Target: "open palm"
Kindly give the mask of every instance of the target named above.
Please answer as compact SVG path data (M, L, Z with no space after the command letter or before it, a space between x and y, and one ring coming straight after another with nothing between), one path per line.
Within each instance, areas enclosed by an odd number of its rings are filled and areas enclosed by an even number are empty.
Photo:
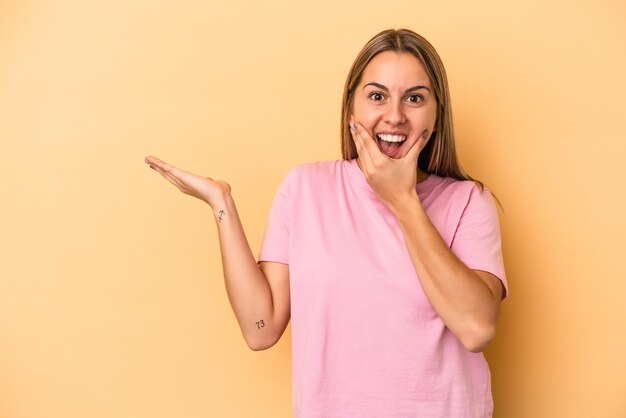
M215 202L226 194L230 193L231 189L230 185L224 181L220 180L215 180L209 177L202 177L187 171L182 170L168 164L153 156L147 156L144 161L152 168L158 172L166 179L184 193L204 201L213 207Z

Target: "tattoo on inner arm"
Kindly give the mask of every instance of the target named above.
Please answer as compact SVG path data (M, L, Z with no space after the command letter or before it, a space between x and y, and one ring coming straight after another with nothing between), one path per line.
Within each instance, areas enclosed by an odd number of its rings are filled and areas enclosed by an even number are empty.
M219 221L220 223L223 219L223 217L225 213L223 210L220 210L219 213Z
M265 324L263 320L259 320L261 321L256 322L256 324L258 328L259 329L260 329L265 326Z

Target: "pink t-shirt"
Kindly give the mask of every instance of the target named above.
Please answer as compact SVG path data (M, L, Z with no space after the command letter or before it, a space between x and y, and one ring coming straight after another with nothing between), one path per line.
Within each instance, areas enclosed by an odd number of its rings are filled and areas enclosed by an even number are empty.
M491 417L493 409L489 369L482 353L473 353L465 349L453 333L448 330L427 299L415 271L397 219L369 186L355 160L341 160L294 166L280 186L273 203L258 260L288 263L290 272L293 392L295 418L316 418ZM439 177L431 174L426 180L416 185L419 198L430 219L450 248L469 268L488 271L500 278L507 293L497 212L490 191L483 192L472 182Z

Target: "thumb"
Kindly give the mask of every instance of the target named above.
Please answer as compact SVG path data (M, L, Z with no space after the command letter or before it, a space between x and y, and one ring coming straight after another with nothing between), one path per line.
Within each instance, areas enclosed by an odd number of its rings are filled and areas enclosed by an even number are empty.
M411 162L417 162L419 155L425 146L429 137L429 133L426 129L417 139L413 146L409 150L406 155L407 160Z

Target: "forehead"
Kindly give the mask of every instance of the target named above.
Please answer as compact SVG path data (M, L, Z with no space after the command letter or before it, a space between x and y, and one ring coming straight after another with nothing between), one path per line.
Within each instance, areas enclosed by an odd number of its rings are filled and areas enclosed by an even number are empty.
M363 73L361 84L366 84L372 82L376 82L384 85L389 88L398 87L411 87L415 85L424 85L430 87L430 80L422 63L412 54L392 51L385 51L376 55L368 64Z

